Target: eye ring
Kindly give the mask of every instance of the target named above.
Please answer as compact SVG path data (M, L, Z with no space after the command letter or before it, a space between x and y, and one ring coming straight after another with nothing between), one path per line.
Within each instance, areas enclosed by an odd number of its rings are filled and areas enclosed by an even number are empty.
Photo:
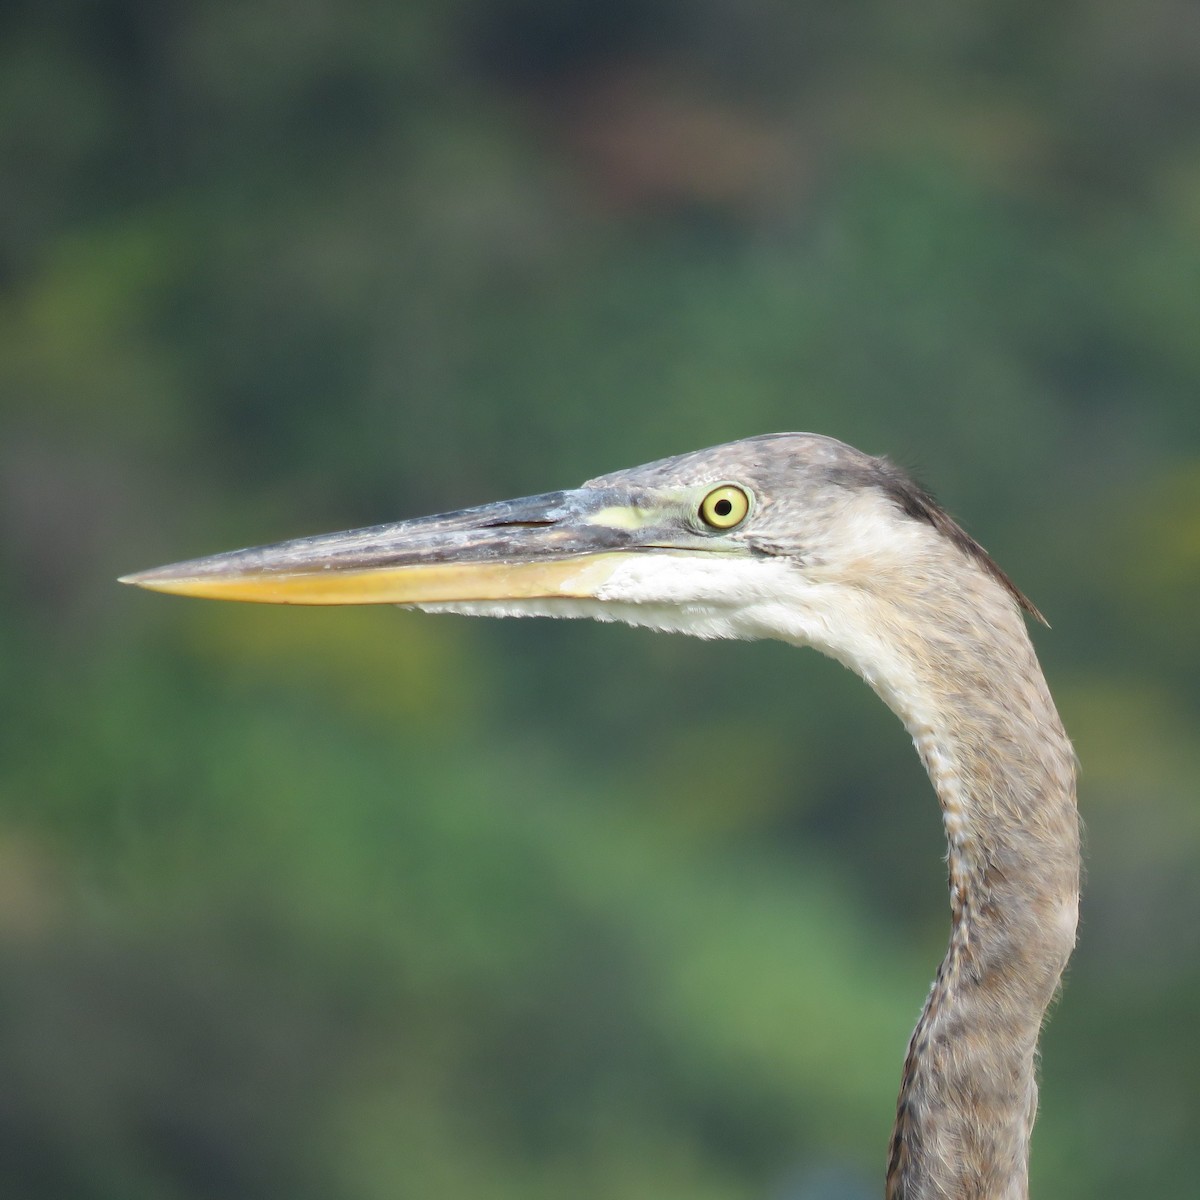
M710 528L723 531L734 528L745 520L750 511L750 498L747 492L734 484L724 484L708 492L701 501L698 510L701 521Z

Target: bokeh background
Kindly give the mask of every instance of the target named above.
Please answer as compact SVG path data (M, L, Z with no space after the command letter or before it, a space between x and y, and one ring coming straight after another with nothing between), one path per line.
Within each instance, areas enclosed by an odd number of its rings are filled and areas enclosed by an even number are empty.
M724 645L576 623L488 623L375 610L302 611L172 600L117 588L117 574L189 556L577 484L600 472L761 431L817 429L913 466L1050 616L1035 638L1081 757L1089 868L1079 950L1043 1045L1043 1103L1031 1168L1035 1195L1066 1200L1191 1195L1200 1104L1200 621L1200 12L1192 2L563 0L10 0L0 12L0 1186L6 1197L94 1200L459 1200L850 1200L879 1195L902 1052L947 937L948 918L937 807L902 728L860 682L821 658L773 644Z

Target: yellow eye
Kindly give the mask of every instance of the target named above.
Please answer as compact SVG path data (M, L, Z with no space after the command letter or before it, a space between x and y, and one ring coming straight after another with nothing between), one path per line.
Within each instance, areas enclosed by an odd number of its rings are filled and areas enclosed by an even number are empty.
M726 530L735 527L745 519L749 511L750 501L746 492L734 485L723 485L716 488L705 496L699 507L699 515L704 523L713 529Z

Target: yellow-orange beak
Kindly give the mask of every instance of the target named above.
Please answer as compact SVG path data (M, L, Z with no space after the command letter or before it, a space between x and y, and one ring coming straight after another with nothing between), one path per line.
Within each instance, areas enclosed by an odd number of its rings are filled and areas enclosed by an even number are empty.
M307 605L364 604L415 604L515 599L592 597L628 555L648 546L643 535L654 522L657 496L586 487L388 525L290 541L183 562L123 577L121 582L161 592L226 600Z

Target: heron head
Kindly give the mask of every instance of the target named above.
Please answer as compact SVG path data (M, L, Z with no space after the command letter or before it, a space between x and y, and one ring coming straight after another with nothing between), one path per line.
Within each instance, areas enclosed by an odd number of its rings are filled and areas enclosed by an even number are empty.
M584 616L712 637L780 637L838 651L836 629L854 603L913 579L912 564L933 550L963 552L1010 586L979 547L898 470L833 439L813 434L777 434L751 438L595 478L581 487L428 517L215 555L127 576L122 581L158 591L220 599L295 604L388 604L492 616Z

